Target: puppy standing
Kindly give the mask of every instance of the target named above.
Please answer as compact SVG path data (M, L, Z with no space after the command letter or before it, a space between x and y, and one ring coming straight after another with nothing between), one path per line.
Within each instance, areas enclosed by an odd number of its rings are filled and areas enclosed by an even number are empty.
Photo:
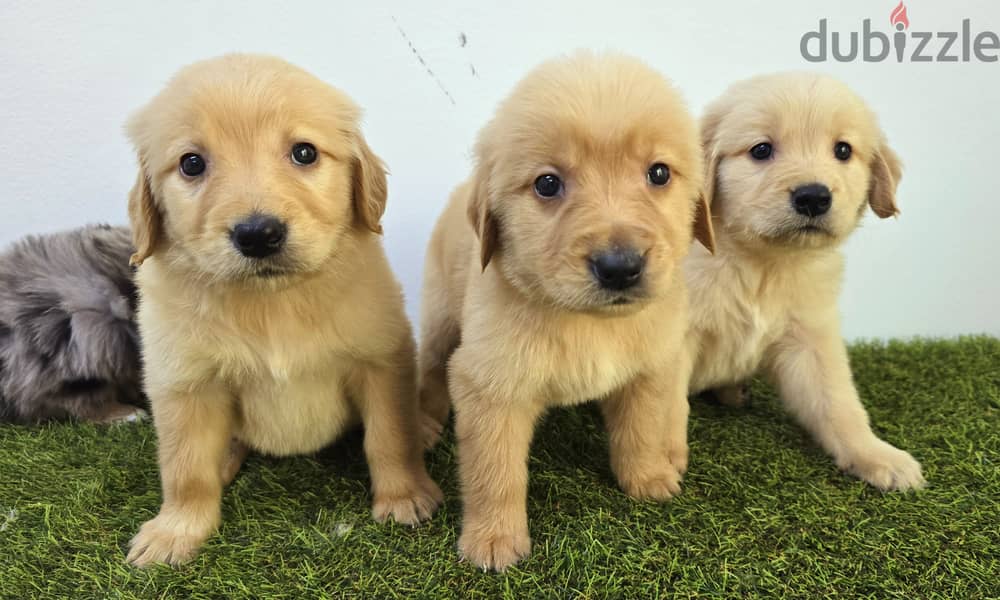
M157 430L164 503L158 516L145 524L133 540L128 560L140 566L155 562L180 563L190 559L219 523L222 487L236 474L246 447L275 455L314 452L360 421L365 425L365 450L371 471L374 517L413 524L430 516L443 496L425 472L419 440L413 343L399 287L391 273L377 234L387 195L384 168L360 134L358 109L347 97L303 71L275 58L235 55L195 64L181 71L128 125L142 167L129 200L140 292L139 322L144 344L145 382Z
M895 192L901 173L898 159L887 144L874 115L848 87L828 77L803 74L783 74L756 78L736 84L709 108L702 124L717 243L715 256L695 248L684 264L693 307L688 344L694 365L691 393L713 388L725 403L741 403L741 384L761 369L775 381L785 406L808 429L842 469L883 490L921 487L924 482L919 464L908 454L877 438L855 390L840 329L836 303L844 264L837 248L857 226L868 205L881 219L897 214Z
M535 423L548 407L600 399L610 436L611 466L622 488L633 497L664 500L679 492L679 482L687 462L687 367L682 349L687 299L679 262L688 251L697 212L701 242L711 245L710 219L701 199L702 165L696 124L669 83L638 61L624 57L583 55L542 64L517 86L479 136L476 148L476 168L471 180L455 191L433 234L426 261L420 361L422 405L442 423L449 414L449 394L454 405L464 508L459 553L477 565L501 570L528 554L530 546L526 509L528 453Z

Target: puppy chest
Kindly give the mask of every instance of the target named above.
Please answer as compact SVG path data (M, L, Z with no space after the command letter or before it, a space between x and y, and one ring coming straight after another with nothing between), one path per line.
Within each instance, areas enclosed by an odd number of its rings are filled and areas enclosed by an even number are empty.
M273 326L264 331L228 330L210 344L221 378L239 383L249 375L265 379L269 378L279 382L310 377L314 373L327 368L331 362L337 362L339 348L335 337L319 330L306 331L299 327L289 326L283 329Z
M720 311L713 315L703 317L699 330L701 346L692 376L691 391L696 392L713 387L741 382L751 377L758 371L766 349L774 340L776 330L780 328L780 319L766 313L753 305L744 305L729 311Z
M284 455L314 452L332 442L347 429L359 423L359 416L349 401L343 387L343 373L332 367L328 372L309 376L300 376L288 379L261 378L244 381L235 391L239 409L237 436L257 450L274 455Z
M613 349L591 347L580 346L576 351L563 354L560 360L553 361L551 374L545 392L547 402L558 405L572 405L604 397L621 388L636 376L639 370L638 357Z

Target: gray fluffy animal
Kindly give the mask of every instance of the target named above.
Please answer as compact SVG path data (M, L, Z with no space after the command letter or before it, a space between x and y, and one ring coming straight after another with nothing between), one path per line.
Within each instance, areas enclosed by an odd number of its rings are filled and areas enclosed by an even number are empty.
M133 250L129 229L93 224L74 231L22 238L0 256L0 421L27 424L49 420L73 418L93 422L132 420L142 416L141 367L138 332L134 319L137 294L128 260Z

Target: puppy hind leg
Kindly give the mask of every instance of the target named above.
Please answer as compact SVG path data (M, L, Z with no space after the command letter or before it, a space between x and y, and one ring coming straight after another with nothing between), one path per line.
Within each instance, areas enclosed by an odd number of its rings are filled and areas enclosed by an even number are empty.
M749 385L741 383L712 389L711 393L719 404L732 408L740 408L748 405L750 400Z
M230 442L222 467L221 476L223 485L226 486L230 484L238 473L245 459L249 452L249 447L237 439L233 438Z
M95 423L102 424L127 423L135 423L143 421L148 418L148 413L143 409L133 405L117 403L108 403L104 405L98 417L89 420Z
M436 268L430 265L427 269L421 319L421 342L418 355L418 384L422 426L422 436L424 447L429 449L438 442L448 418L451 405L447 379L447 362L460 341L460 327L449 312L442 282Z
M423 447L430 450L441 440L450 410L450 398L447 388L446 364L440 364L422 374L419 394L420 402L419 416L421 428L421 439Z
M35 412L48 418L72 418L79 421L100 424L110 424L142 421L150 416L145 410L133 403L137 400L134 396L127 394L110 382L101 380L80 380L64 383L59 390L48 394L44 400L35 402Z

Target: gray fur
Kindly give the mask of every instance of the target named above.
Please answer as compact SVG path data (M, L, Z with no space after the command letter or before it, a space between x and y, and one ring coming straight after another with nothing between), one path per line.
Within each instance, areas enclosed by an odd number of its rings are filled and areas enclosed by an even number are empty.
M47 420L72 418L100 422L125 418L136 413L131 405L142 405L139 338L134 316L138 296L128 262L133 249L128 228L94 225L67 232L23 238L0 255L0 422L33 423Z

